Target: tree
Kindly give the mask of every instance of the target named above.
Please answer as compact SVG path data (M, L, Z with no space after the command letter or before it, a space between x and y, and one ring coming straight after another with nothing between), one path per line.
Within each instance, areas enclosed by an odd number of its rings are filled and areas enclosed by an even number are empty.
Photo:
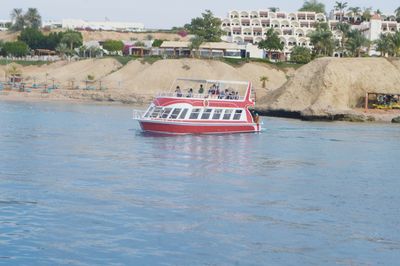
M390 36L386 34L381 34L379 39L375 41L377 51L379 51L382 57L385 57L390 51L391 47L391 43Z
M46 48L45 47L45 37L42 33L42 32L37 29L31 28L27 28L23 30L22 30L20 35L18 38L19 41L23 41L24 42L32 49Z
M354 29L356 30L351 30L348 35L348 39L346 43L346 47L351 53L354 56L360 57L361 53L361 48L367 46L368 44L368 39L363 35L361 31Z
M334 7L335 9L340 11L340 22L343 21L343 13L345 9L348 5L348 3L346 2L336 2L336 3Z
M25 25L25 19L23 14L23 10L20 8L14 8L11 13L10 16L12 23L11 30L14 31L19 31L24 29Z
M309 48L300 46L295 46L292 50L290 60L296 63L303 64L305 64L310 62L312 58L311 57L311 51Z
M359 7L349 7L348 9L349 13L353 16L359 16L361 12L361 8Z
M4 48L4 44L5 44L3 40L0 40L0 55L4 55L2 56L6 55L3 53Z
M273 13L278 12L279 12L280 8L276 7L269 7L268 10L269 8L270 12L275 12Z
M70 50L72 50L75 48L73 47L81 46L82 44L82 35L80 32L74 31L68 31L66 32L65 32L61 40L62 43L65 43L69 45Z
M155 39L152 44L152 47L160 47L164 41L164 40L159 39Z
M189 48L192 52L194 49L195 53L194 51L193 56L194 58L197 53L198 55L198 51L200 47L204 41L203 37L199 36L196 36L194 37L190 40L191 42L189 46Z
M369 8L364 8L363 11L362 15L361 18L362 16L362 21L370 21L371 17L372 17L371 12L372 8L371 7Z
M258 48L260 49L267 50L268 52L268 57L270 61L272 58L272 52L275 51L281 51L284 49L284 45L281 42L278 35L273 28L271 28L267 31L265 40L260 41L258 44Z
M266 82L270 81L269 80L267 76L261 76L260 78L260 82L262 82L262 88L266 88Z
M325 6L324 4L319 2L316 0L306 0L305 2L304 0L303 6L298 10L301 11L306 11L320 13L325 13Z
M341 48L344 48L345 44L347 40L348 35L350 31L351 26L347 23L339 23L337 24L337 28L341 33L341 45L340 43Z
M395 10L395 15L398 23L399 22L400 24L400 6Z
M22 57L27 55L29 51L29 48L27 44L23 42L19 41L14 41L16 42L7 42L5 43L3 48L4 50L4 52L7 56Z
M328 23L318 23L316 26L316 30L309 35L310 39L310 42L313 44L314 48L314 54L319 56L322 55L329 56L332 54L335 47L335 42L333 38L333 35L329 27Z
M28 8L27 12L25 13L24 18L26 26L31 28L38 29L41 27L42 23L41 16L36 8Z
M124 47L124 43L122 41L116 40L106 40L103 44L103 48L111 53L115 53L114 54L122 51Z
M60 55L63 59L65 56L69 51L67 44L63 43L60 43L55 49Z
M206 10L205 13L202 13L202 17L199 17L192 19L190 24L186 24L185 27L190 33L202 38L207 42L219 42L223 33L221 26L221 20L213 15L213 14L210 10Z
M149 42L150 41L154 39L153 35L149 34L146 36L146 38Z
M6 68L5 73L6 71L6 76L11 76L13 84L13 88L15 85L16 79L14 79L22 74L21 68L20 70L19 66L15 63L12 63Z
M398 57L400 54L400 32L399 30L394 33L395 34L390 35L390 38L392 51L391 51L394 56Z

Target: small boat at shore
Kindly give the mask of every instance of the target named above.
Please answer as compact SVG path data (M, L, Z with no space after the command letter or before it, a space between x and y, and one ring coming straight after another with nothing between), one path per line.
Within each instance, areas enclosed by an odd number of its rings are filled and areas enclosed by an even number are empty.
M173 134L210 134L233 133L242 133L261 132L261 127L258 115L250 111L248 107L254 107L256 99L254 90L251 82L235 81L209 80L187 79L176 79L168 92L160 93L153 101L145 112L141 111L134 111L133 119L137 120L142 130L146 132Z

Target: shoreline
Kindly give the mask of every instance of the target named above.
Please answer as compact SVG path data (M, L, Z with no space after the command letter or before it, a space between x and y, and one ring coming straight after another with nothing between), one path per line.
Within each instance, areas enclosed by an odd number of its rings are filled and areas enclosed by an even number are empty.
M72 91L73 94L69 94L71 91L57 90L59 91L48 94L37 92L28 92L4 91L0 92L0 101L10 102L61 103L84 104L119 106L127 106L143 108L147 107L151 100L146 100L148 96L142 96L138 95L135 97L140 97L142 101L136 101L132 99L113 100L113 97L98 97L98 92ZM353 109L346 112L329 113L322 115L306 115L299 111L275 110L256 106L255 110L262 116L295 119L303 121L329 122L340 121L355 123L391 123L393 118L400 116L400 110L375 110L371 109L367 112L363 109Z

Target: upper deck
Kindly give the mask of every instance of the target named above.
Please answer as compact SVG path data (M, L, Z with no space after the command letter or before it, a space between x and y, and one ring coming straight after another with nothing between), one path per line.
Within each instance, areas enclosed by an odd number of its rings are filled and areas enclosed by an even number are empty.
M253 106L256 100L255 93L253 90L251 82L235 81L213 80L191 79L181 78L174 81L168 92L160 92L155 99L155 103L163 105L180 102L181 103L188 103L196 106L203 105L225 105L229 106L235 103L235 105L240 105Z

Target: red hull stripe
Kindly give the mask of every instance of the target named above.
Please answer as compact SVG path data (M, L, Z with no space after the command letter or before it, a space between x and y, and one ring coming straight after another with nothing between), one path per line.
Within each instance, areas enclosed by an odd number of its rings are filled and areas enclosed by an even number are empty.
M165 133L180 134L195 134L228 133L233 133L256 132L258 128L251 125L240 124L242 125L235 124L235 125L229 124L231 125L206 125L182 124L160 123L156 123L145 121L139 121L141 126L142 130L146 131L155 132Z

